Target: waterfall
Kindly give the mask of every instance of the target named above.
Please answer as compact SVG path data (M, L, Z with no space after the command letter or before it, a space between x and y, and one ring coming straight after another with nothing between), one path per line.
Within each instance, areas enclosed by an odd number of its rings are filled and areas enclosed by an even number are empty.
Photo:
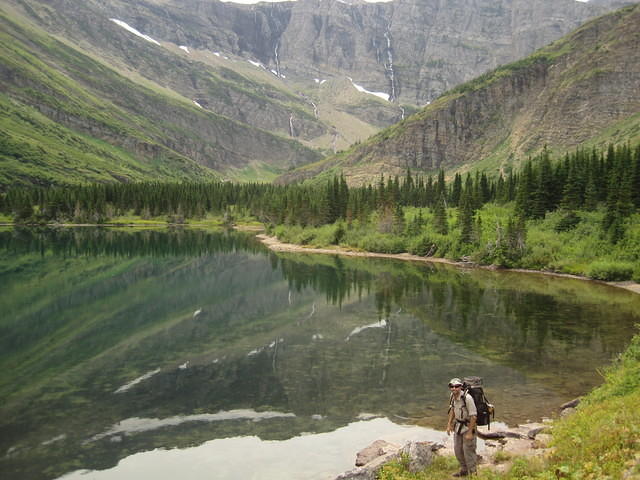
M296 136L294 134L293 117L293 114L290 114L289 120L289 124L290 136L292 137Z
M279 61L278 50L279 46L279 42L277 42L275 46L274 53L275 57L276 75L276 76L281 77L280 66Z
M391 89L389 101L394 101L396 98L396 90L395 73L393 67L393 61L392 44L390 30L391 23L389 23L386 30L384 34L387 44L387 61L388 61L385 65L385 70L388 75L390 79L391 85Z

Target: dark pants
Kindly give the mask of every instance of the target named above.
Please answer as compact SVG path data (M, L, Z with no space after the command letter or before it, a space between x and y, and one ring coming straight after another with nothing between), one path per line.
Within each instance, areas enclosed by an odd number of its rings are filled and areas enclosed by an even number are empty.
M454 433L454 452L463 472L475 473L477 461L476 456L477 435L474 431L473 437L470 441L463 438L464 434Z

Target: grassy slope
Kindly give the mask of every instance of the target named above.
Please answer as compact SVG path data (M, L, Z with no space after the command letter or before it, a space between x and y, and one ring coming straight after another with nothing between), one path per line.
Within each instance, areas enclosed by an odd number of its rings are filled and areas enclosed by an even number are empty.
M135 117L106 98L99 98L68 75L52 67L32 52L39 50L48 52L51 57L83 79L88 71L93 73L94 82L106 83L112 82L111 92L115 95L124 88L136 89L135 84L117 76L113 71L49 37L41 35L2 16L2 23L7 27L0 35L1 63L10 69L12 78L22 79L22 87L9 86L0 99L3 150L0 183L27 184L34 181L64 183L91 180L113 180L114 176L131 180L172 176L183 178L215 177L214 173L183 156L159 145L152 137L160 137L160 130L143 116ZM82 133L87 127L99 130L99 136L154 145L163 151L153 162L113 145ZM72 129L52 120L28 104L38 104L40 111L71 119L79 128ZM27 36L36 49L31 51L26 45L14 40L22 36ZM179 100L164 98L166 102L175 103L179 109Z
M227 176L245 180L257 180L256 176L269 171L269 179L288 167L293 158L296 163L318 156L298 142L259 130L197 107L192 101L146 80L115 70L98 59L46 34L41 30L0 12L0 63L5 67L1 77L5 84L0 94L0 140L5 148L1 150L0 184L61 183L168 178L198 179L215 178L232 163L250 165L228 170ZM259 85L237 74L218 78L211 72L200 73L207 88L228 96L230 88L267 106L278 104L281 109L294 110L298 115L311 117L285 93L266 85L253 92L248 87ZM249 138L264 145L261 149L250 142L234 142L236 137ZM194 158L207 162L208 168L199 164ZM181 66L177 64L166 66L170 70Z

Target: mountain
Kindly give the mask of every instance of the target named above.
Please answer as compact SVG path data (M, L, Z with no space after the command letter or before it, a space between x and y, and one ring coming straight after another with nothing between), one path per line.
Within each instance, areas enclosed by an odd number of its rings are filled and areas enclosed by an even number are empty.
M46 184L89 181L220 178L239 180L269 180L291 168L319 161L323 154L343 149L404 118L451 87L504 62L517 59L590 18L614 7L620 0L577 2L573 0L425 1L398 0L388 3L342 2L335 0L305 0L272 4L241 5L210 0L122 0L73 2L68 0L7 0L0 9L2 52L0 56L0 126L0 189L13 184Z
M640 138L640 13L640 5L627 7L589 22L572 33L520 61L506 65L453 89L415 115L381 132L346 152L282 176L280 181L290 181L313 177L321 173L343 171L348 182L355 185L369 182L382 175L404 174L409 167L415 171L432 172L442 168L449 171L484 170L491 173L508 172L525 159L546 147L553 152L562 153L580 146L602 146L608 143L637 142Z
M396 103L422 106L454 86L500 65L521 58L576 28L588 19L601 14L623 2L612 0L581 2L573 0L399 0L383 3L367 3L363 1L313 0L245 5L207 0L113 0L108 2L89 1L84 8L93 15L118 18L155 39L198 51L215 51L259 62L278 77L312 86L322 80L351 78L354 83L371 92L379 92ZM77 28L91 23L91 19L75 10L65 13L66 31L74 31L74 37L83 38ZM60 10L65 2L54 0L55 10Z
M35 28L1 15L1 78L0 102L2 106L2 165L0 169L0 184L58 183L83 180L195 179L234 176L234 172L253 168L280 171L297 164L319 159L321 155L298 142L219 114L172 90L140 77L138 72L118 70L63 39L58 39ZM189 71L194 81L200 77L210 90L217 89L228 96L238 93L229 103L243 103L246 116L254 109L267 108L274 115L286 111L288 123L291 107L286 108L279 99L268 99L283 93L264 85L265 95L259 95L261 85L252 83L248 89L243 85L244 78L229 71L229 79L211 76L206 70L180 65L182 59L168 53L158 68L167 69L174 65L183 71ZM159 54L145 45L137 45L130 50L133 59L156 58Z

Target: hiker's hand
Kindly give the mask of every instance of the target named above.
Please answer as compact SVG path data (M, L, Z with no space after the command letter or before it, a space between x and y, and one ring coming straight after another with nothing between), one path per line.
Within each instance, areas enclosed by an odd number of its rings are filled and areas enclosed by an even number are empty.
M463 436L465 440L472 440L473 438L473 432L472 430L468 430Z
M451 424L447 424L447 428L446 431L447 435L450 435L452 431L452 426Z

